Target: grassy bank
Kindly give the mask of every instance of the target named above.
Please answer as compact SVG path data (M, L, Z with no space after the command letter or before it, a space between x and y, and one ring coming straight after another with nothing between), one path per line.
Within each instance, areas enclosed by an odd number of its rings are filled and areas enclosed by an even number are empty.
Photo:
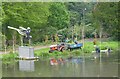
M56 51L52 53L47 52L49 51L49 48L42 49L40 50L36 50L35 53L36 56L45 57L55 57L68 56L79 56L84 53L85 55L89 55L93 52L92 51L96 50L94 48L93 42L85 42L84 48L80 49L77 49L72 51L66 50L62 52ZM101 50L106 50L107 48L108 47L112 49L114 51L112 52L117 52L118 50L118 42L112 41L108 42L100 42L102 43L98 42L97 45L98 46L99 46Z
M80 56L78 55L82 54L82 49L72 50L74 51L64 50L63 52L55 51L52 53L47 52L49 51L49 48L44 48L46 49L43 49L35 51L35 56L44 57L61 57L74 56Z
M11 53L7 54L3 54L2 57L3 62L5 60L9 60L10 61L17 57L19 55L16 53Z
M118 49L118 42L114 41L110 41L108 42L100 42L102 43L98 42L97 41L97 46L102 50L106 50L107 48L107 47L114 51L117 51ZM83 48L85 54L86 53L91 53L91 51L95 50L94 47L93 42L85 42L84 49Z
M76 56L80 56L84 53L86 55L90 55L93 50L94 50L94 46L92 42L85 42L84 48L80 49L72 50L74 51L65 50L62 52L56 51L52 53L49 53L49 48L44 48L39 50L35 50L34 52L35 56L42 57L46 57L44 58L49 57L65 57ZM103 43L98 42L97 44L100 48L101 50L105 50L107 46L108 47L112 49L114 53L118 51L118 42L112 41L108 41L110 42L101 42ZM5 60L11 60L18 56L18 54L16 53L12 54L14 53L8 53L10 54L6 54L2 55L2 59Z

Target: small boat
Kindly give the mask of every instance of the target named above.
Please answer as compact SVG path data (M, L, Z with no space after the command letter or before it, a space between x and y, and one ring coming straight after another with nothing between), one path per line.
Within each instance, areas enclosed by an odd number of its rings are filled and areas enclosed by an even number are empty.
M101 53L109 53L113 51L111 49L107 49L105 50L100 50ZM92 53L96 53L96 51L92 51Z

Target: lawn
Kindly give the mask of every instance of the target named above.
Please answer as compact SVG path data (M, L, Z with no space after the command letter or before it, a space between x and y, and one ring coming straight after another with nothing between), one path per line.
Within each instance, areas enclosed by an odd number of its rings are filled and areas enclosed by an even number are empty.
M85 42L84 48L80 49L76 49L72 51L66 50L65 50L62 52L56 51L52 53L49 53L49 48L46 48L38 50L35 51L35 55L38 56L43 57L47 57L56 56L54 57L59 56L57 57L62 56L70 56L70 55L74 56L78 56L82 54L82 53L86 53L84 54L87 55L92 54L90 53L94 50L94 46L92 42ZM118 50L118 42L112 41L108 41L110 42L102 42L101 44L99 41L97 45L101 48L99 49L103 50L107 49L107 47L111 48L113 51L114 52Z
M35 50L34 53L35 56L41 57L45 58L44 57L46 58L47 56L48 58L51 57L64 57L75 56L79 56L84 53L86 55L90 55L93 50L94 50L94 46L92 42L85 42L84 48L80 49L76 49L72 51L68 50L64 50L63 52L55 51L53 53L49 53L49 48L44 48L39 50ZM107 46L108 47L112 49L114 53L118 51L119 50L118 46L118 42L114 41L111 41L107 42L101 42L103 43L98 42L98 46L99 46L101 50L105 50ZM18 53L13 53L15 54L12 53L8 53L10 54L6 54L2 55L2 59L5 60L9 60L13 59L18 56Z

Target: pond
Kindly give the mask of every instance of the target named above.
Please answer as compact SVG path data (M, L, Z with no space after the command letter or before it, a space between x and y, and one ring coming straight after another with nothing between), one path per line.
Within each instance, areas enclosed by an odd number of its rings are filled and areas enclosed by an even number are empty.
M62 58L64 59L64 63L61 63L57 65L50 65L50 60L48 59L40 59L36 61L34 60L15 60L10 63L4 64L4 62L2 62L2 76L5 77L118 77L118 54L116 53L117 54L110 53L109 55L103 54L102 55L102 56L95 59L94 60L93 56L85 56L76 57L68 59L69 58Z

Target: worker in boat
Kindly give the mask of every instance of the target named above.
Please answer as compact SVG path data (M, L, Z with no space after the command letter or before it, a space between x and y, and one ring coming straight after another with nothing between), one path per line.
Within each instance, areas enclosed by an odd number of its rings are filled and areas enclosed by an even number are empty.
M111 51L111 49L109 48L107 48L109 54Z
M94 45L95 49L96 54L97 53L100 53L100 48L98 46Z
M100 48L98 46L94 45L95 51L94 55L94 59L98 58L100 53Z
M110 47L107 46L106 48L108 53L112 52L111 51Z

